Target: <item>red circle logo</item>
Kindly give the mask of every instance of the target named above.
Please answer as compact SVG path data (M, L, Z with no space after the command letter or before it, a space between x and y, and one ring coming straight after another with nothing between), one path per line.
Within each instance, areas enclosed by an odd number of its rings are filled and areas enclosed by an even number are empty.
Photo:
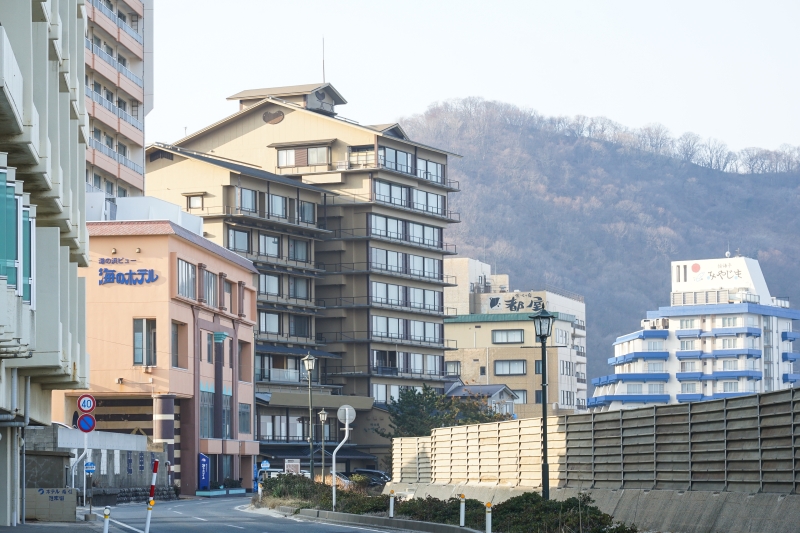
M696 263L692 265L692 271L695 273L699 272L701 268L699 264Z

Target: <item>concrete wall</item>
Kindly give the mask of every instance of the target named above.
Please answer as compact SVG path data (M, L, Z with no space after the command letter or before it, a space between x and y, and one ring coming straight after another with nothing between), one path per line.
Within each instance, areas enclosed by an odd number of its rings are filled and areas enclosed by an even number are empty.
M798 467L800 452L800 390L793 389L735 398L687 404L658 406L612 412L570 415L548 418L550 487L628 489L658 489L777 493L788 494L797 491L799 478ZM393 478L395 483L480 486L485 484L529 490L541 487L541 419L527 419L496 423L435 429L430 437L393 439Z

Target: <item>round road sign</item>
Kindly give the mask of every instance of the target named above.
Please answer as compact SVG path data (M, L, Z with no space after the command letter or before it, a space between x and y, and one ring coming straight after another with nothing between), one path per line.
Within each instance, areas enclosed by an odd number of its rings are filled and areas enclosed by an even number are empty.
M93 431L96 427L96 420L92 415L88 414L82 414L78 419L77 425L80 430L85 433L89 433Z
M270 464L269 461L265 460L264 459L261 463L261 467L262 469L266 469L270 468Z
M347 425L355 420L356 417L356 413L353 407L349 405L342 405L337 412L337 416L340 422Z
M95 399L92 395L88 394L84 394L79 397L77 402L78 408L82 413L91 413L95 409L96 405Z
M84 464L85 472L90 474L94 473L96 469L95 464L96 463L90 462L85 462Z

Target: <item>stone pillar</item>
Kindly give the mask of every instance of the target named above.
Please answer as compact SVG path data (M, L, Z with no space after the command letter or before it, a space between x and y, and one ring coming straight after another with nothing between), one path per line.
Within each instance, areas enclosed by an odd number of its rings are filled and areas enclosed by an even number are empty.
M155 444L162 443L166 444L167 459L171 465L175 465L175 456L174 452L175 444L175 400L176 396L172 394L161 394L153 397L153 441ZM166 465L160 465L159 469L166 468Z

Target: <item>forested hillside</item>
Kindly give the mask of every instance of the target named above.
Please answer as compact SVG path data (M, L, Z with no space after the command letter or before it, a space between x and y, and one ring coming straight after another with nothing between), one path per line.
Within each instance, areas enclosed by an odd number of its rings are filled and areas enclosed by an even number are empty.
M773 152L757 149L732 153L718 140L703 142L691 133L673 140L663 126L655 125L631 131L606 119L547 117L506 104L468 99L432 105L425 113L401 121L412 139L461 154L463 159L452 158L448 177L460 181L461 193L451 194L451 207L461 213L462 222L446 232L446 240L457 244L459 255L483 259L511 277L512 288L525 290L547 283L586 295L589 377L607 374L606 359L613 354L611 345L616 337L637 329L646 312L668 304L670 287L669 262L678 259L722 257L728 247L759 260L773 295L791 297L793 308L800 304L797 272L800 261L800 179L798 149L789 147Z

